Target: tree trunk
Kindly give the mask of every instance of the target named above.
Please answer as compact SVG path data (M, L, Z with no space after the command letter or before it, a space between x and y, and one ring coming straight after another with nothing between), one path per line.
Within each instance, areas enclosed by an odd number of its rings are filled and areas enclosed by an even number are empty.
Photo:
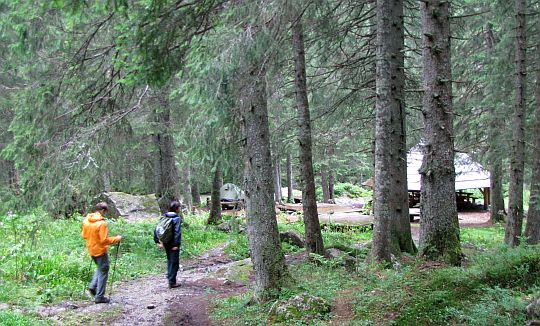
M526 56L525 23L525 0L515 0L516 27L515 50L515 63L516 75L515 84L516 90L513 123L512 151L510 161L509 207L508 218L505 235L505 243L512 247L517 246L522 233L523 215L523 185L524 163L524 144L525 138L524 134L525 106L525 98Z
M12 161L5 161L8 165L9 185L15 195L20 195L20 179L19 172L15 165L16 164Z
M159 93L159 100L160 108L154 112L157 129L154 137L154 142L157 149L156 162L155 166L156 170L156 188L155 192L158 199L161 212L167 212L171 201L179 199L179 177L175 157L175 146L173 136L170 134L171 128L170 107L165 94Z
M503 183L502 152L500 148L502 141L500 135L500 131L503 127L501 124L501 118L495 108L491 108L492 112L489 123L489 148L488 157L490 176L490 220L492 223L503 222L506 214L504 203L503 188L502 190ZM495 38L490 24L488 26L485 38L486 39L487 53L490 58L494 57L493 49L495 45Z
M287 198L287 202L292 203L294 202L293 187L293 175L292 158L292 154L288 152L287 159L287 191L288 189Z
M334 191L335 178L333 170L330 168L328 171L329 175L328 180L329 198L330 199L329 202L333 202L335 196Z
M292 28L293 40L293 45L295 53L295 87L298 113L300 156L302 187L303 216L304 220L307 252L323 255L324 251L323 241L318 217L315 193L315 187L312 158L312 154L311 125L307 91L304 44L301 16L293 24Z
M327 167L328 185L328 193L329 198L328 202L332 203L334 198L334 184L335 182L333 158L334 154L334 150L333 146L328 146L327 149L328 163Z
M534 131L533 135L534 139L533 160L529 208L527 216L527 221L525 233L527 243L532 245L540 243L540 69L539 65L540 61L540 44L537 44L536 53L537 62L536 69L536 86L535 90L536 110L536 118ZM540 26L540 16L538 16L537 24ZM540 6L540 0L537 2Z
M375 169L374 214L375 220L373 238L372 256L379 261L390 261L391 252L398 254L403 250L414 254L415 248L411 235L408 205L408 200L406 166L406 142L404 96L404 55L403 0L392 1L378 0L377 5L377 54L375 148Z
M112 191L111 180L111 172L108 170L107 170L103 172L103 191L106 192L110 192Z
M276 149L274 157L274 185L275 201L279 203L283 202L282 201L281 180L281 179L280 158L278 154Z
M201 206L201 198L198 185L197 179L195 175L195 173L192 173L190 182L191 188L191 195L193 203L194 206L199 207Z
M456 205L454 155L453 130L452 85L450 54L450 35L449 2L444 0L420 2L422 21L424 93L423 102L424 130L424 159L420 170L421 178L421 204L420 255L433 260L442 260L455 265L459 265L461 261L460 233Z
M321 167L321 183L323 198L323 202L327 204L330 200L329 186L328 175L328 168L326 164L322 164Z
M192 193L190 181L191 179L191 172L189 166L185 166L183 170L182 185L182 192L183 204L187 206L189 212L193 211L192 210L193 205L193 201L191 193Z
M208 219L207 224L212 225L216 225L220 223L222 219L221 212L221 205L220 190L223 184L221 167L216 163L212 185L210 214Z
M263 64L254 64L243 79L242 114L242 130L244 134L244 185L245 189L247 229L252 260L255 272L256 289L258 300L264 300L270 296L272 291L280 288L289 282L290 278L281 247L276 217L274 201L273 176L270 149L270 136L268 118L265 73Z

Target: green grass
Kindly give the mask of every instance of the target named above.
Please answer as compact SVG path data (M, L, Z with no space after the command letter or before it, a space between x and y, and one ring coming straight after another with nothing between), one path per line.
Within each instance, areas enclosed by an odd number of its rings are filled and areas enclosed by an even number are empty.
M0 325L5 326L33 326L46 325L46 323L34 318L23 315L15 312L7 311L0 311Z
M65 299L81 299L85 297L84 290L94 271L95 266L86 252L85 243L80 234L82 221L81 216L65 220L56 220L40 212L21 216L0 216L0 234L6 235L0 238L0 302L16 306L30 307L45 303L55 303ZM109 236L119 234L123 236L117 261L115 261L117 246L110 246L109 253L111 260L110 280L112 280L112 270L115 266L114 277L115 281L139 277L143 275L161 273L165 270L166 255L153 243L153 229L158 219L136 223L108 220ZM186 221L190 227L183 229L182 260L197 256L205 251L225 242L228 238L226 234L206 228L204 224L205 217L186 216Z
M525 307L528 301L540 295L540 246L510 249L501 245L505 233L501 226L488 228L462 229L462 241L468 248L468 258L467 267L453 267L430 263L410 256L403 260L401 270L386 269L358 260L356 272L350 272L338 264L320 258L317 264L306 262L289 269L297 283L295 288L285 289L280 293L280 299L285 299L299 293L307 292L335 303L338 298L347 297L354 310L354 318L347 324L354 325L523 325L525 321ZM265 325L269 323L269 312L273 302L242 309L253 293L216 300L212 310L217 324L224 323L231 325ZM364 235L330 233L325 235L327 241L344 244L350 243L350 236L355 237L354 241L363 240ZM327 325L331 317L311 321L309 325ZM295 325L304 325L301 320L286 322ZM300 226L287 226L301 233Z

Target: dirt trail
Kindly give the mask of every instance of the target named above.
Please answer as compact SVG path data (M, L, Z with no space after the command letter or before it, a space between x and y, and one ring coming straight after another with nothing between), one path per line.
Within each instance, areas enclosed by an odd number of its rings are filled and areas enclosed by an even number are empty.
M44 318L62 325L189 325L212 325L208 313L208 306L211 298L227 296L246 292L247 288L245 284L228 280L226 271L233 265L243 264L239 262L231 262L223 252L223 246L210 251L204 255L186 263L179 275L178 281L183 286L173 289L169 289L165 275L150 276L114 285L111 304L94 304L89 297L87 302L65 302L59 305L41 308L38 313Z

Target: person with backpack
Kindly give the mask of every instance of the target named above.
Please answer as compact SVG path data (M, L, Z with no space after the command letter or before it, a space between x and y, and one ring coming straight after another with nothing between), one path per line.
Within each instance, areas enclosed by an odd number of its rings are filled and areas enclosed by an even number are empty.
M105 296L105 290L108 277L109 267L109 262L108 249L109 245L120 243L122 238L119 234L115 237L108 237L108 227L103 215L107 213L108 207L106 203L102 202L95 205L95 212L88 214L83 221L81 236L85 239L88 252L97 267L87 290L95 297L95 303L109 303L110 299Z
M179 267L179 257L181 241L181 228L182 218L180 214L181 208L181 204L177 201L172 201L169 206L169 210L159 221L154 231L154 240L157 245L165 249L167 258L167 276L169 288L178 288L180 285L176 280Z

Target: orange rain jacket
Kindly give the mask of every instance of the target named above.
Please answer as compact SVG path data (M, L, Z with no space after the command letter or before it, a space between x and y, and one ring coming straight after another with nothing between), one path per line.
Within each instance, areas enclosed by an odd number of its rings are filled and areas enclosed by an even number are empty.
M83 222L82 231L81 235L86 241L86 245L90 256L96 257L101 256L107 253L109 245L119 243L121 239L120 236L112 237L108 237L108 229L107 224L100 212L95 212L87 215Z

